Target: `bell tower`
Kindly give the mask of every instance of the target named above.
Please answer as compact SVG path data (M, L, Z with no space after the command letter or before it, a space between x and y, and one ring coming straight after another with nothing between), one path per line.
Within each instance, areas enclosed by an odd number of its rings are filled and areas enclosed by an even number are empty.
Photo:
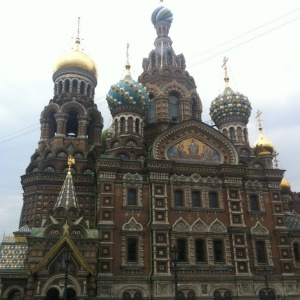
M41 132L38 147L32 156L25 175L22 176L23 196L23 206L20 221L20 226L27 224L38 228L48 216L49 210L54 208L61 186L68 168L65 160L70 154L76 159L77 163L72 172L78 191L79 208L88 221L91 228L95 226L96 202L94 191L96 183L94 162L101 152L101 137L103 125L103 118L94 101L94 91L97 84L97 68L93 60L80 49L79 24L78 18L78 32L73 49L65 53L57 60L53 71L54 93L53 97L41 113L40 121L41 125Z

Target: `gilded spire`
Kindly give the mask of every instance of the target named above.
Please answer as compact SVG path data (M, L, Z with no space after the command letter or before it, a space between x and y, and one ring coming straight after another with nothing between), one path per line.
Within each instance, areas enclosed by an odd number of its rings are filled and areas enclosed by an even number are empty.
M73 156L69 155L68 160L68 172L66 177L59 195L56 203L55 208L60 207L67 207L65 208L72 207L78 207L77 199L76 197L74 185L71 171L71 167L74 163L75 165L75 160Z
M126 58L126 62L125 66L126 70L126 74L124 75L128 76L131 76L131 72L130 70L131 66L129 62L129 43L127 43Z
M224 57L223 60L222 68L224 69L225 73L224 80L226 84L226 87L229 87L229 79L227 71L227 64L228 58Z

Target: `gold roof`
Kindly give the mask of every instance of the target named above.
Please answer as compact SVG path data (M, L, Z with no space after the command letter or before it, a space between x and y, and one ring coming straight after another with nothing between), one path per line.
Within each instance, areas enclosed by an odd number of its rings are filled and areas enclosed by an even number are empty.
M280 185L282 189L282 191L290 191L291 187L289 182L284 178L283 178L280 184Z
M97 68L93 60L86 54L80 50L80 40L78 36L76 39L75 45L75 49L65 52L57 61L54 67L53 72L54 73L58 71L59 70L68 68L77 68L82 69L90 73L96 77L97 80L98 74Z
M258 140L254 143L254 147L258 155L269 155L273 153L274 151L274 144L268 139L263 135L262 131L261 130Z

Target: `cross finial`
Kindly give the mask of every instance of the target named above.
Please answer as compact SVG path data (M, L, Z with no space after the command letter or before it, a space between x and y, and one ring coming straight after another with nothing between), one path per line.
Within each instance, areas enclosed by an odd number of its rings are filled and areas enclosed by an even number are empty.
M80 26L80 17L78 17L78 27L77 34L77 38L79 38Z
M278 162L277 155L279 155L279 153L278 152L274 150L273 154L275 158L274 159L275 164L275 168L278 169Z
M126 62L129 63L129 43L127 43L126 57Z
M258 109L256 116L256 118L258 121L259 130L261 131L262 129L262 125L261 120L262 122L261 118L262 112L259 110Z
M161 5L163 2L163 0L160 0Z
M227 64L228 58L224 57L223 60L222 68L224 69L225 73L224 79L226 83L226 87L229 87L229 79L227 71Z
M126 58L126 62L125 66L126 70L126 76L131 76L130 67L131 67L129 61L129 43L127 43Z

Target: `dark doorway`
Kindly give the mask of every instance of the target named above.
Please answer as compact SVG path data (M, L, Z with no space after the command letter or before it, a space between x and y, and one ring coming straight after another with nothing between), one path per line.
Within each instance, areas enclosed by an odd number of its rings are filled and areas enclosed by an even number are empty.
M67 300L76 300L76 291L72 288L68 288L67 291Z
M59 291L57 289L53 288L51 288L51 289L47 291L46 298L46 300L60 300L59 295Z

